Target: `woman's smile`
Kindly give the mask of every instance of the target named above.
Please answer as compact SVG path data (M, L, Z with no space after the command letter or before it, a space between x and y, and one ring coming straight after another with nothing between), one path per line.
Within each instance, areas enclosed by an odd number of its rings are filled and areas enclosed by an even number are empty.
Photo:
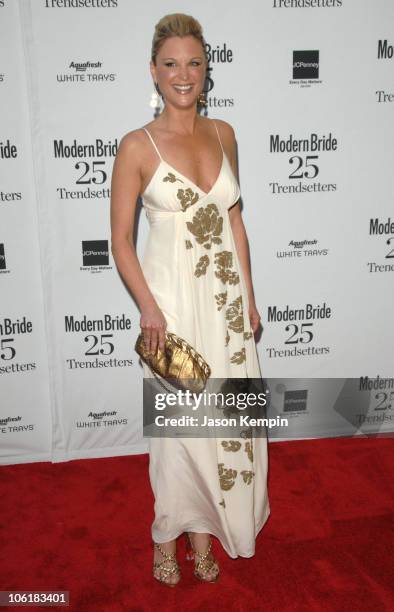
M193 85L175 85L174 83L173 87L179 94L183 95L191 92L193 88Z

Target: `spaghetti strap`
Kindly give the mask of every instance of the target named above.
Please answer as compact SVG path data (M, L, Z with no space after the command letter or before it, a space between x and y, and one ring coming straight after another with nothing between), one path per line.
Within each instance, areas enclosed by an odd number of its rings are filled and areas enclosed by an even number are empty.
M224 151L220 136L219 131L217 127L216 121L213 119L212 118L213 123L214 123L217 134L222 151L224 154Z
M145 128L142 129L147 133L147 134L153 146L159 157L162 162L163 160L157 147L149 131Z

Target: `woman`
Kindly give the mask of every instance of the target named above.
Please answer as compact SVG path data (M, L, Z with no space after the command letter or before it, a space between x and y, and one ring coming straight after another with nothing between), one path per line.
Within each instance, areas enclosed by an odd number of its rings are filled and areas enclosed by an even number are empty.
M154 83L164 102L164 109L158 117L143 128L128 133L121 140L113 169L111 205L112 251L119 272L135 298L141 313L140 324L146 346L152 351L163 350L166 331L174 332L191 344L206 360L211 368L211 376L218 378L257 378L261 377L254 337L261 320L255 304L250 268L248 241L240 212L234 131L227 122L201 117L196 110L204 88L207 64L204 40L200 24L189 15L175 14L162 18L155 28L150 68ZM153 577L172 587L179 581L180 572L176 557L176 538L183 533L188 533L190 546L194 552L195 576L211 583L218 578L219 566L211 551L210 533L215 535L231 557L254 555L256 536L266 522L270 512L266 486L267 466L267 442L265 438L247 439L238 442L212 438L151 438L150 443L150 479L155 498L155 520L152 526L154 546ZM141 267L132 242L136 201L140 195L150 224L150 231Z

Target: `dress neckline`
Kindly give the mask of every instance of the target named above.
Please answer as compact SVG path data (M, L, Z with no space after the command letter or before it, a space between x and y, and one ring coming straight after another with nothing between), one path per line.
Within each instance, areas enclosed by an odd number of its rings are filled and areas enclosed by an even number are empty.
M220 168L219 173L216 179L208 192L205 191L201 188L193 181L189 178L176 169L176 168L160 157L160 161L156 169L141 196L144 197L157 175L162 164L166 165L168 167L194 187L203 194L203 197L208 197L212 193L222 175L225 159L227 159L226 152L225 154L224 149L222 149L222 160Z

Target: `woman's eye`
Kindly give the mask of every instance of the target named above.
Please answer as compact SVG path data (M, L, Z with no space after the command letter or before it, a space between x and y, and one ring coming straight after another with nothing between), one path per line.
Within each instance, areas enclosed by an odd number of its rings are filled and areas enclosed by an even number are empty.
M166 63L165 65L169 67L174 66L174 62L166 62Z
M195 66L200 66L201 64L202 63L198 61L194 61L191 63Z

